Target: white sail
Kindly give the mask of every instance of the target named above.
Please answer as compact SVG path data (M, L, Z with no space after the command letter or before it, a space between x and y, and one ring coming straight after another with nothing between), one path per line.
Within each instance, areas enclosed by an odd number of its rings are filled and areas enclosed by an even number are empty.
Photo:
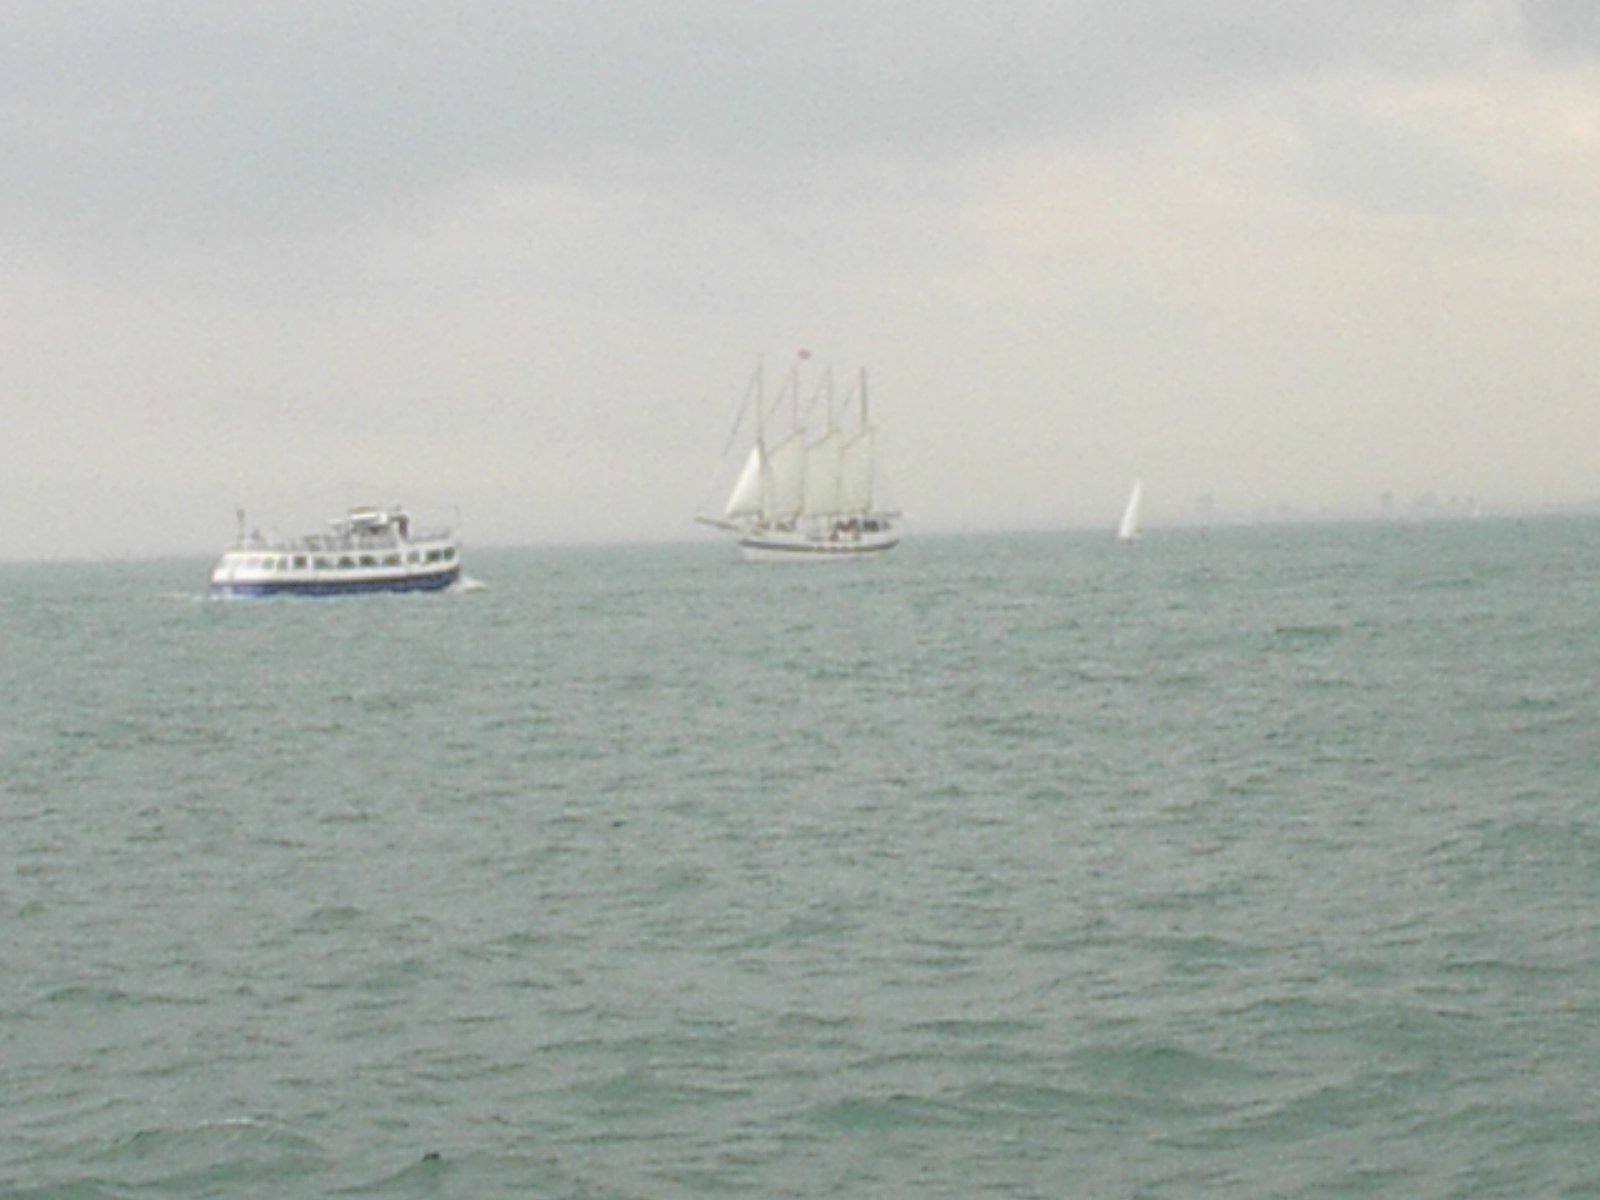
M1142 481L1136 481L1125 507L1117 532L1117 540L1126 542L1135 541L1141 534Z
M799 515L803 508L807 455L802 434L796 432L785 439L771 450L768 456L769 487L767 501L762 515L773 520L785 520Z
M846 514L861 514L871 511L873 505L876 429L867 425L843 446L839 498L839 510Z
M758 442L752 447L725 506L724 515L729 518L753 516L759 515L762 504L763 446Z
M840 480L842 457L842 436L836 431L831 431L807 448L804 487L804 513L808 516L824 516L839 513Z

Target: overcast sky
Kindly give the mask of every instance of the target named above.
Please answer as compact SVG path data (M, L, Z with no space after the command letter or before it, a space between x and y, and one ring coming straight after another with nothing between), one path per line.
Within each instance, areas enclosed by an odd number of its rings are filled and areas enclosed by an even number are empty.
M421 521L458 516L470 544L687 538L754 364L869 367L894 493L916 530L1111 526L1135 476L1145 478L1147 522L1188 519L1203 494L1224 514L1277 508L1373 514L1380 495L1476 497L1486 508L1578 504L1600 497L1600 12L1595 0L898 0L571 0L11 0L0 7L0 558L214 552L232 535L234 504L289 532L356 501L408 500Z

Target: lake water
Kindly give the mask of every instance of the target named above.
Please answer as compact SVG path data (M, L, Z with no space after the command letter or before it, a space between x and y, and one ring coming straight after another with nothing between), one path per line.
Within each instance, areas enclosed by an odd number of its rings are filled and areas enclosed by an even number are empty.
M1155 532L1133 547L1093 534L915 538L879 563L749 567L723 545L474 551L464 561L484 590L442 596L207 602L204 561L0 566L0 1195L37 1198L262 1197L1504 1197L1600 1195L1600 520L1555 519Z

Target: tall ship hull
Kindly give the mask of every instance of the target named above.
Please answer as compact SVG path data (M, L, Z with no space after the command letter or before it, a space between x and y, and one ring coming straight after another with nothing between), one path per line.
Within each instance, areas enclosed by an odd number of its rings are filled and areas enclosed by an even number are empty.
M398 506L390 509L355 508L342 518L329 521L329 532L288 540L243 533L243 513L237 542L225 551L210 574L209 594L218 598L252 598L284 595L318 597L385 592L443 591L460 580L460 543L451 531L414 531L407 512Z
M891 527L870 528L829 528L810 531L790 530L753 530L737 534L736 543L744 560L753 562L844 561L882 556L899 543L899 533Z
M898 513L882 504L879 494L876 427L869 418L865 370L841 405L834 402L831 373L825 373L809 399L802 400L798 362L776 397L768 404L761 370L753 378L729 445L737 443L748 416L754 430L743 433L747 449L739 473L720 511L700 511L695 519L728 533L746 561L771 562L857 561L881 556L899 544Z

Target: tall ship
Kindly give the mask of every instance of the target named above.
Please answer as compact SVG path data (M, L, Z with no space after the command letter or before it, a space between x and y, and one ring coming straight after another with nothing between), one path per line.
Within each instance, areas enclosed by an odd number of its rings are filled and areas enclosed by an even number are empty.
M764 373L759 367L748 389L729 443L729 450L751 439L738 474L719 511L699 512L695 520L730 533L745 558L754 561L817 561L859 559L882 555L899 543L898 513L882 503L878 493L877 429L870 418L866 372L863 367L849 392L836 404L831 372L825 372L809 399L802 403L798 362L770 404L765 395Z
M375 592L437 591L456 583L460 577L460 541L451 530L418 530L403 507L396 505L388 508L356 507L343 517L330 520L326 532L283 540L254 531L246 535L243 509L238 511L239 531L234 544L224 552L210 574L210 593L213 597L253 597L279 595L325 596Z

